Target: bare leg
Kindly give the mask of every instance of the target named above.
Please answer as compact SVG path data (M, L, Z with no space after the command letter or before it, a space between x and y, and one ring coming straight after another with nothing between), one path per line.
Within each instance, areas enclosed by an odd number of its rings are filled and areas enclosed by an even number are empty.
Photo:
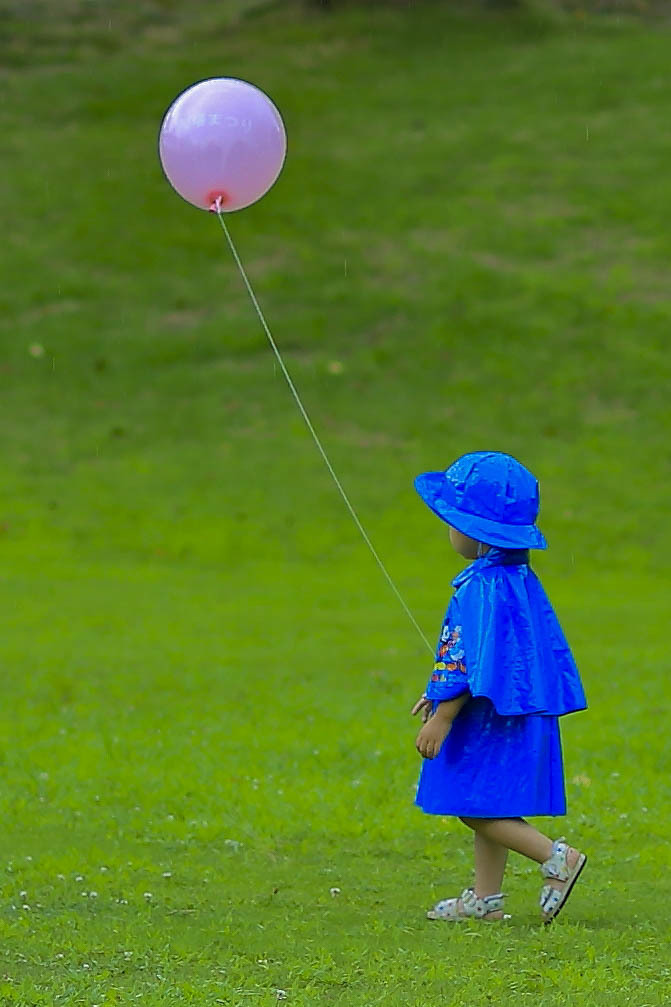
M553 856L553 842L522 818L490 819L462 818L463 823L475 831L476 851L476 885L492 885L498 876L491 871L495 862L493 851L497 844L502 848L513 850L541 864ZM546 923L556 915L568 896L586 860L585 856L567 844L565 851L567 876L563 879L557 876L546 877L547 882L541 895L541 906ZM478 844L488 843L490 847L480 846L484 856L484 865L480 874L478 870ZM488 893L496 893L490 889Z
M462 817L461 821L474 831L475 877L474 893L477 900L500 894L508 851L512 850L543 864L553 856L553 842L522 818L510 818L492 819ZM561 855L566 857L564 864L570 869L566 881L554 876L549 878L541 896L541 906L546 922L553 918L562 906L583 867L586 857L568 845L562 849ZM455 919L467 916L463 902L460 898L444 900L428 913L430 919ZM495 909L482 916L486 921L503 918L503 910Z
M541 833L522 818L487 819L483 818L462 818L463 823L474 830L477 837L481 836L489 841L519 853L539 863L543 863L550 858L552 851L552 842L548 837Z
M484 898L490 895L500 894L508 852L507 848L493 841L480 832L476 831L474 837L475 887L475 891L478 898Z
M483 899L489 896L500 894L503 877L508 854L507 848L488 838L478 831L474 831L475 895L478 899ZM465 916L462 898L445 900L453 903L458 916ZM482 918L486 920L494 920L503 918L504 914L502 910L493 909Z

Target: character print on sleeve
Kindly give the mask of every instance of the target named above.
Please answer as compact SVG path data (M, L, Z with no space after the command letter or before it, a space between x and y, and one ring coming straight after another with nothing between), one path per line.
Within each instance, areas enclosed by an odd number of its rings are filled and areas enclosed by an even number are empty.
M467 675L464 649L461 641L462 627L458 625L452 628L447 622L443 628L437 651L437 658L431 678L432 683L446 682L450 672L460 672Z

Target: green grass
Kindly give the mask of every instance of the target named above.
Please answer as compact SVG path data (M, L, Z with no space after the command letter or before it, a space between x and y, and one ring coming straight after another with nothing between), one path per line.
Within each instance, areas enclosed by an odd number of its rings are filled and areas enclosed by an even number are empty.
M668 31L608 20L551 27L536 19L457 11L442 3L342 8L329 15L292 5L214 4L5 5L0 123L6 142L2 199L0 554L5 696L1 724L0 1004L272 1004L284 990L289 1004L395 1005L532 1004L659 1005L668 1003L670 747L666 583L669 548L669 234ZM418 766L408 710L428 676L424 647L368 555L290 400L214 219L187 206L168 188L156 159L156 134L164 109L186 84L215 73L252 79L272 95L285 116L291 145L285 171L269 195L228 222L276 336L327 449L373 540L428 637L435 637L458 563L440 526L413 496L412 477L487 445L518 454L542 479L542 524L552 548L536 562L579 660L591 708L563 725L570 816L542 827L572 836L591 854L590 870L552 933L538 928L536 868L512 857L506 884L513 920L503 927L449 929L424 923L424 908L470 881L469 837L456 823L422 816L411 804Z

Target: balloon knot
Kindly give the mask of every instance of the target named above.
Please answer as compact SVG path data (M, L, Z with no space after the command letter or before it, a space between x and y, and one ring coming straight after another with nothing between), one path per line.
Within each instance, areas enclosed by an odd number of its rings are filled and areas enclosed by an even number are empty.
M212 193L210 197L211 201L209 207L209 212L215 213L219 213L222 211L224 204L227 200L225 193Z

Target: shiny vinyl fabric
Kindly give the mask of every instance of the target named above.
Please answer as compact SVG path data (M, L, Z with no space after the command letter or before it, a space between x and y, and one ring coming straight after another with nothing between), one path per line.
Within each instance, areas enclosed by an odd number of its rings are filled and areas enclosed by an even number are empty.
M565 801L558 717L585 708L586 702L578 671L554 611L536 575L529 567L527 550L491 549L485 556L472 563L453 580L455 591L447 610L426 695L436 704L469 692L473 698L462 708L436 760L424 760L415 803L430 813L480 817L506 817L565 814Z
M533 474L512 456L499 452L474 452L459 457L446 471L428 472L417 476L414 483L416 491L431 510L444 521L466 535L486 544L508 549L527 548L545 549L547 545L545 538L535 524L540 504L539 485Z
M529 555L522 550L491 549L485 556L472 563L453 580L455 591L447 611L437 651L434 671L426 693L429 698L439 701L453 698L468 689L473 696L484 696L491 700L497 712L503 716L539 713L560 716L586 708L586 700L576 665L555 613L538 579L525 560ZM443 658L461 654L463 669L454 668L455 661ZM457 650L446 648L445 644L457 640Z
M479 698L470 700L455 719L451 730L436 759L423 761L415 802L424 812L431 814L493 818L565 815L566 811L562 756L558 721L556 717L538 715L499 717L489 699Z
M565 637L549 600L539 580L527 563L516 562L517 554L491 549L488 554L472 564L455 579L454 611L448 617L459 620L462 628L469 689L474 696L487 696L501 716L540 713L560 716L586 708L586 700L576 665Z

